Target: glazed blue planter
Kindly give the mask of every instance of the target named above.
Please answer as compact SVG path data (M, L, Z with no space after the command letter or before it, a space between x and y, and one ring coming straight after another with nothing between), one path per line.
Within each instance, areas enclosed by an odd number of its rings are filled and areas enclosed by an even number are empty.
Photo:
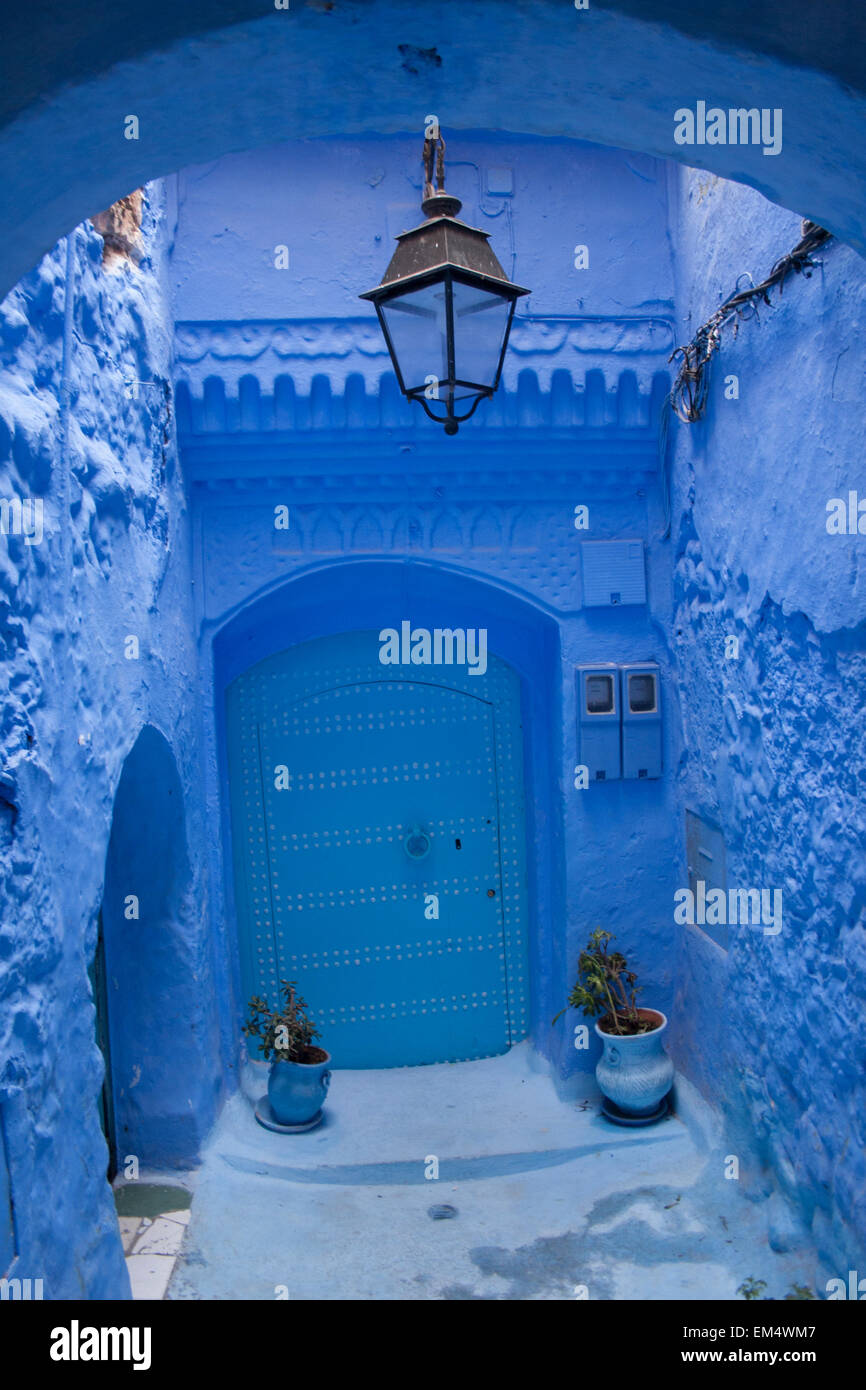
M323 1060L313 1063L298 1063L280 1059L271 1064L268 1080L268 1099L273 1117L280 1125L303 1125L314 1119L321 1109L327 1094L331 1076L329 1068L331 1060L330 1055L323 1051Z
M596 1067L596 1078L601 1091L624 1115L638 1117L652 1115L670 1090L674 1079L674 1065L663 1049L663 1039L667 1026L666 1016L657 1010L639 1009L642 1018L660 1020L660 1025L650 1032L633 1035L619 1035L607 1033L596 1022L594 1031L604 1044L604 1052Z

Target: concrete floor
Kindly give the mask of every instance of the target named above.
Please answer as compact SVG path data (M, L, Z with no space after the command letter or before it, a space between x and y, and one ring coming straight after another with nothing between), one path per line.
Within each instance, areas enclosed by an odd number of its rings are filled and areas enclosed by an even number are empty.
M781 1297L794 1282L810 1285L814 1259L773 1253L767 1243L766 1206L745 1200L736 1181L726 1180L712 1115L686 1083L678 1082L678 1115L642 1131L615 1128L602 1118L594 1085L584 1101L561 1102L527 1043L498 1058L474 1063L334 1074L323 1126L306 1134L280 1137L255 1123L252 1101L266 1090L266 1068L251 1064L244 1089L226 1105L194 1182L192 1214L166 1295L169 1299L388 1299L411 1300L510 1299L735 1299L738 1286L749 1276L767 1280L767 1296ZM430 1208L453 1207L457 1214L434 1220ZM439 1179L428 1179L432 1157L438 1158Z

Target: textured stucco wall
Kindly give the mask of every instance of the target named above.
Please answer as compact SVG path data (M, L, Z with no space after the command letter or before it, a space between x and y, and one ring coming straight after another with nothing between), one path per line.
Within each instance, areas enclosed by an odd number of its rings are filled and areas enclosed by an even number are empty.
M128 1284L106 1171L106 1150L96 1110L103 1070L87 968L94 951L114 802L125 759L143 726L154 725L170 746L185 807L181 814L192 850L184 901L151 906L145 873L117 879L118 891L140 895L141 914L113 944L121 976L130 950L139 957L137 1025L118 1050L115 1087L127 1097L120 1154L135 1154L143 1165L189 1160L213 1109L218 1061L194 1041L214 1006L210 946L202 925L206 899L196 847L202 838L200 807L189 789L199 777L194 707L195 653L190 637L190 577L188 527L170 411L171 335L164 271L167 232L160 186L148 191L144 223L145 258L138 268L102 269L102 238L87 224L58 246L11 293L0 308L0 497L42 501L45 531L39 544L12 533L0 540L0 605L3 702L0 822L0 993L0 1095L16 1213L20 1276L44 1279L45 1298L125 1296ZM172 1027L185 1094L137 1106L129 1096L137 1084L148 1092L152 1034L164 1027L164 990L174 981ZM129 1004L109 960L109 1005L122 1015ZM145 798L138 808L138 844L146 846L154 824ZM127 659L129 636L139 639L139 659ZM176 975L187 982L178 998Z
M784 925L776 936L750 926L734 927L727 956L695 927L683 927L676 1012L678 1062L729 1115L730 1151L741 1156L741 1180L758 1197L776 1187L791 1197L805 1225L810 1223L826 1277L843 1275L864 1245L866 1198L866 863L863 856L866 774L864 535L828 535L826 503L854 489L866 497L861 415L866 373L862 335L866 282L862 260L838 243L827 249L810 280L795 276L736 336L724 333L704 423L673 426L674 651L684 719L683 803L722 827L726 838L729 886L781 889ZM677 234L679 337L685 342L746 270L758 281L799 237L799 219L768 206L750 191L696 172L683 180ZM724 399L725 377L738 376L739 400ZM724 638L739 638L739 659L725 659Z

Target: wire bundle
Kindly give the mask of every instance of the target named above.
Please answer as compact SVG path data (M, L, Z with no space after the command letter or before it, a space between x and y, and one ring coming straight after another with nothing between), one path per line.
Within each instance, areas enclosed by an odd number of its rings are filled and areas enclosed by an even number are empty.
M670 404L680 420L686 423L699 421L705 411L709 382L708 366L721 345L721 331L732 323L735 336L742 320L756 316L760 301L771 307L770 290L778 285L781 294L784 282L792 273L803 274L809 278L817 263L812 257L815 250L829 241L833 234L807 219L802 225L801 239L793 249L778 260L766 280L741 289L738 282L734 292L697 331L690 343L676 348L668 361L681 358L677 376L669 396Z

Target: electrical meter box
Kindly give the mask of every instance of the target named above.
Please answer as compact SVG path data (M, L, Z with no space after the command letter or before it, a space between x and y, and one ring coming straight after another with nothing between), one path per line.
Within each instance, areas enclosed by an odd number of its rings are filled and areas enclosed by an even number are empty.
M728 886L724 837L719 828L690 810L686 810L686 842L689 888L697 899L701 891L697 885L702 881L704 894L719 889L727 896ZM724 951L729 949L729 928L727 924L696 923Z
M580 738L580 760L588 769L590 782L615 780L621 778L620 723L620 680L618 667L612 663L578 666L578 699Z
M646 604L646 584L643 540L638 539L587 541L581 542L583 593L584 607L601 607Z
M634 779L660 778L662 769L662 728L661 724L659 668L655 662L621 666L622 704L622 777Z

